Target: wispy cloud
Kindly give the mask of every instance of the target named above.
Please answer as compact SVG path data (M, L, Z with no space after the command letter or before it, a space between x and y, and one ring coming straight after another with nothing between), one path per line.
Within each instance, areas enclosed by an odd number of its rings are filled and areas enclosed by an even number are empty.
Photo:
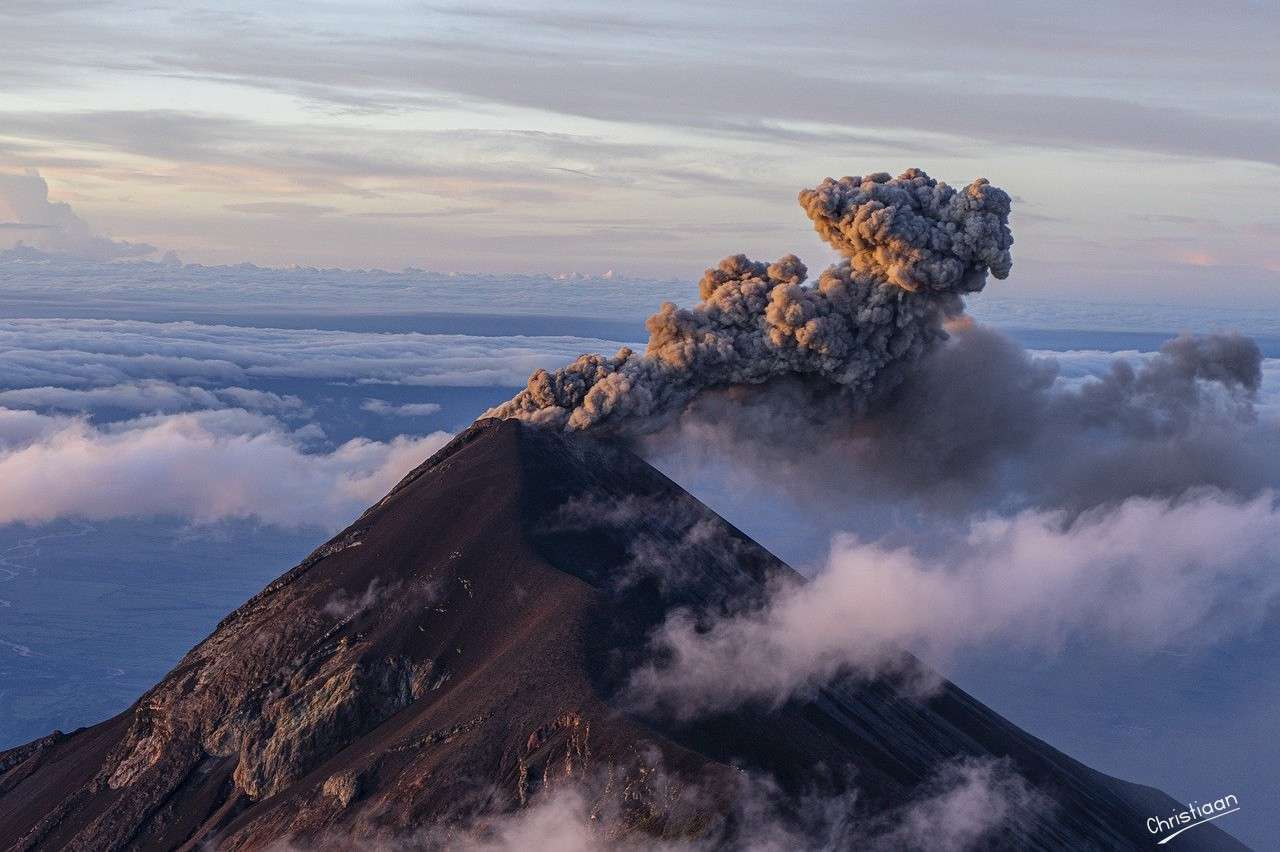
M112 225L201 259L440 267L522 269L551 260L689 275L720 255L710 226L725 209L757 228L805 181L886 161L896 169L920 163L989 177L1055 200L1055 216L1062 245L1032 233L1022 251L1077 270L1087 259L1119 272L1139 245L1123 227L1088 234L1082 221L1112 212L1121 221L1180 213L1190 195L1213 194L1230 226L1269 215L1256 187L1273 185L1280 131L1265 38L1276 22L1271 8L1247 3L1227 15L1179 2L1173 11L1141 3L1092 17L1064 4L920 10L912 3L880 10L874 32L841 4L822 2L799 9L753 2L737 10L659 3L622 13L583 8L546 10L502 2L484 5L281 7L216 15L184 4L112 14L109 7L58 5L39 16L8 7L0 13L7 40L0 66L9 94L0 98L0 155L14 164L35 166L94 198ZM569 229L604 210L634 212L658 238ZM268 241L237 207L267 204L310 205L279 210ZM1070 174L1117 186L1114 196L1095 206ZM419 211L483 208L484 228ZM775 254L806 229L783 226L769 233L763 254ZM1077 250L1087 237L1109 249L1084 259ZM1252 272L1274 268L1274 257L1248 261ZM60 94L57 109L36 106L49 91ZM1154 32L1148 20L1163 10L1166 25ZM114 94L125 87L142 95L126 101ZM121 202L142 193L146 204Z
M407 417L429 416L442 410L442 405L435 403L415 403L395 404L379 399L365 399L361 405L362 409L376 414Z
M301 202L275 201L256 202L226 205L226 209L237 213L277 216L285 216L306 217L323 215L338 212L339 208L333 206L312 204Z
M933 852L963 852L982 847L993 838L1034 836L1035 827L1053 819L1053 804L1026 781L1008 761L961 757L943 764L900 805L872 815L860 807L861 791L788 797L773 776L739 769L727 778L690 778L670 773L660 762L648 758L634 765L622 764L546 787L524 807L513 811L489 809L453 820L453 824L408 831L365 832L358 836L334 830L309 839L283 839L268 847L274 852L306 852L311 849L343 848L363 852L407 852L411 850L445 848L468 852L521 852L533 849L554 849L569 852L787 852L798 849L856 849L874 852L929 850ZM666 822L692 826L682 837L660 839L630 826L628 807L651 796L658 801ZM626 800L613 791L624 788Z
M140 412L170 412L231 406L289 416L303 416L309 411L301 399L295 396L239 387L205 387L181 384L163 379L150 378L110 385L85 388L42 386L0 390L0 406L36 410L91 411L102 408Z

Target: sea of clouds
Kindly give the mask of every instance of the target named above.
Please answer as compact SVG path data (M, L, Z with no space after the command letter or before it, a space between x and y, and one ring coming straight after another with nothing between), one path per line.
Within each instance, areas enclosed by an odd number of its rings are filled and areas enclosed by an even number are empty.
M268 522L339 527L484 408L482 404L448 406L439 401L452 388L488 388L491 399L523 383L534 369L561 365L582 351L612 351L623 342L571 336L490 336L332 331L131 320L73 319L0 319L0 467L8 483L0 507L0 523L74 517L144 516L165 511L201 521L225 517L256 517ZM1106 372L1117 358L1140 364L1150 354L1080 350L1054 354L1060 387L1070 387ZM354 433L336 441L330 423L335 395L396 434L385 440ZM1280 360L1267 358L1259 413L1273 417ZM385 399L391 389L415 393L410 401Z
M0 468L7 484L0 505L0 522L43 522L65 517L102 518L167 514L201 521L250 516L269 523L339 528L447 440L449 431L422 426L432 421L464 426L476 412L446 409L439 401L389 401L378 394L406 386L427 395L459 388L502 388L520 385L534 368L557 364L584 347L615 347L617 342L575 337L480 337L459 335L389 334L112 320L12 319L0 321ZM386 419L397 434L384 441L361 434L335 441L329 422L336 394L367 417Z

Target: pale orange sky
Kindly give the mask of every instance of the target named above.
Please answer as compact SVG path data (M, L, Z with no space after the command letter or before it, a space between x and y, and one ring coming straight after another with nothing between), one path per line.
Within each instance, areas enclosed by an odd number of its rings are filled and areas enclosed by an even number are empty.
M577 4L271 4L223 4L217 13L192 4L20 3L0 7L0 173L39 170L52 202L67 202L93 232L203 262L525 272L618 271L635 276L692 276L724 255L741 251L768 259L793 250L819 266L828 256L793 201L797 190L830 175L919 167L954 184L985 176L1015 195L1016 273L1023 287L1043 293L1191 297L1211 287L1270 297L1280 290L1280 223L1272 200L1280 189L1280 73L1271 44L1280 27L1275 4L1125 3L1100 16L1072 4L805 4ZM51 239L47 232L0 228L0 246ZM22 224L20 216L0 201L0 224Z

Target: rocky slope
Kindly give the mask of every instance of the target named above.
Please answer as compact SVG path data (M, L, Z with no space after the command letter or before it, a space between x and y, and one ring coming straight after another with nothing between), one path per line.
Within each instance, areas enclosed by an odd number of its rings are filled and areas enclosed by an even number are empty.
M672 606L737 607L760 593L766 578L789 577L791 570L641 460L625 452L504 421L481 421L412 473L357 521L229 616L162 681L119 717L69 734L57 733L0 755L0 849L260 848L286 837L303 846L343 846L351 836L415 839L429 845L477 817L529 808L549 791L580 784L602 840L650 836L731 844L748 829L735 805L745 778L768 777L777 802L843 794L861 819L910 802L943 765L968 758L999 758L1036 790L1000 828L981 839L986 847L1104 849L1148 848L1145 817L1174 809L1164 794L1104 777L1031 737L949 684L927 698L911 698L886 682L838 684L811 701L738 711L684 724L631 712L614 696L645 650L647 635ZM1214 826L1198 828L1195 848L1243 849Z

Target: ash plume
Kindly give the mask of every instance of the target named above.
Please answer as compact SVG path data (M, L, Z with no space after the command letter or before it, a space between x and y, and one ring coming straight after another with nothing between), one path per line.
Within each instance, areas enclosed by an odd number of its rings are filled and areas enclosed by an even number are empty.
M751 489L782 490L803 503L833 511L832 496L839 494L845 506L893 505L947 517L965 517L976 512L1063 508L1075 513L1136 497L1175 497L1193 488L1210 487L1247 498L1280 486L1280 425L1259 409L1263 356L1256 342L1238 333L1185 334L1169 340L1155 353L1114 358L1104 371L1080 381L1064 380L1059 357L1033 354L994 329L963 322L949 325L950 338L912 365L906 380L862 416L854 417L838 398L793 382L708 392L689 405L673 428L645 438L644 451L684 481L697 480L701 468L731 458L736 476L751 478Z
M643 354L624 348L611 357L588 353L555 372L536 371L523 391L485 416L518 419L543 427L575 431L601 429L630 434L649 433L671 422L691 400L708 389L761 385L784 377L806 377L831 385L855 412L898 383L905 369L946 336L943 321L963 311L962 295L982 290L988 274L1005 279L1011 267L1010 196L981 178L958 190L914 168L893 179L886 173L824 181L798 197L818 233L846 258L822 272L815 285L806 286L807 267L793 254L767 265L736 254L706 272L700 282L700 302L689 310L667 303L645 323L651 337Z

